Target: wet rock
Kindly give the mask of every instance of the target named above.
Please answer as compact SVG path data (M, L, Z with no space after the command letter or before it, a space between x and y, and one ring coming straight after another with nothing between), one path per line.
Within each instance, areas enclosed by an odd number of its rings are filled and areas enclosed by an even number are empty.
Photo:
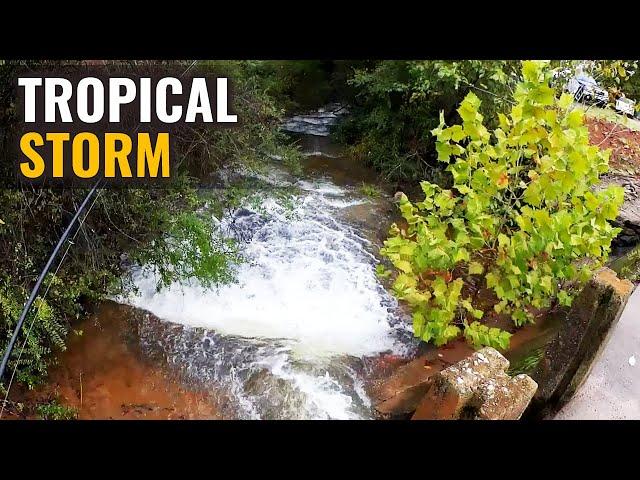
M297 133L319 136L328 136L330 132L330 128L338 122L341 117L349 113L347 107L337 103L335 104L330 104L313 112L302 115L296 115L285 120L281 127L284 132Z
M512 378L507 375L499 375L481 382L470 404L472 411L476 411L476 419L495 420L502 420L519 419L527 408L537 388L537 383L527 375L521 374Z
M601 183L598 185L597 189L605 188L611 185L617 185L623 187L624 191L624 202L620 209L619 215L615 222L612 222L615 226L624 229L612 243L614 252L619 249L636 245L640 242L640 181L637 177L617 174L609 174L601 179Z
M521 375L511 378L505 372L509 365L509 361L493 348L486 347L467 358L445 369L434 376L432 384L412 418L418 420L486 419L515 420L520 418L537 389L537 385L528 375Z
M425 368L426 357L423 355L397 369L388 379L372 386L371 391L376 410L383 418L396 418L411 414L416 408L430 386L430 378L435 371L431 368Z
M264 226L267 220L264 216L245 208L240 208L235 211L230 221L226 225L226 233L231 235L243 242L249 242L257 231Z
M633 289L633 284L627 280L620 280L610 268L602 268L596 272L594 276L578 296L574 299L573 304L556 336L547 347L543 356L532 376L540 386L534 398L528 414L535 417L544 417L562 407L572 396L587 377L594 361L607 343L610 332L616 324Z
M128 270L132 265L132 263L127 253L122 253L120 256L120 261L119 265L122 270Z
M285 379L278 377L265 368L252 373L245 382L243 386L243 395L247 398L259 399L263 400L260 418L273 420L290 418L293 412L303 409L308 400L306 396Z
M392 368L391 372L387 371L382 377L370 383L368 390L378 416L386 419L407 418L414 412L429 388L434 375L453 364L469 356L474 351L463 341L461 342L453 342L447 348L439 349L429 345L414 360Z

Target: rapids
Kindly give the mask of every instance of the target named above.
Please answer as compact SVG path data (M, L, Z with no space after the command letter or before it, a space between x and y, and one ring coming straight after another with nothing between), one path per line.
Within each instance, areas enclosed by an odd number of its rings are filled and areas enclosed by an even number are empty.
M348 166L337 176L341 159L328 150L328 141L314 138L303 143L310 152L305 178L296 180L275 162L259 180L275 186L289 188L294 192L288 200L265 194L258 209L252 201L217 220L221 232L242 242L247 260L237 271L237 283L214 289L207 289L192 281L156 291L157 278L150 269L138 268L134 275L137 292L119 301L144 309L159 317L166 325L140 329L143 348L157 352L189 379L209 388L225 392L225 414L241 418L371 418L373 414L365 388L367 369L366 359L387 352L406 354L415 347L408 326L392 296L383 288L375 274L379 241L373 233L389 223L390 202L388 197L371 199L358 192L359 178L349 178ZM370 228L353 220L364 209L373 213L369 217ZM332 167L318 169L319 160Z

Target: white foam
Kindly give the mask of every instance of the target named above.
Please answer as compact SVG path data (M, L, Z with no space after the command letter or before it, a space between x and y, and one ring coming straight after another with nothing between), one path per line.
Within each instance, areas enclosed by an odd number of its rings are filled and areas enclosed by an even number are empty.
M410 328L401 322L392 326L397 304L379 283L374 271L375 257L367 249L371 245L355 229L339 220L341 209L369 201L324 179L296 183L303 193L293 199L293 212L279 204L275 198L265 198L259 207L267 222L243 213L243 219L222 218L218 225L222 232L233 232L233 227L241 229L244 238L251 238L242 248L250 262L239 267L236 284L227 285L217 290L206 289L194 281L156 291L157 278L149 269L141 268L133 276L139 293L119 300L150 311L162 319L192 327L202 327L216 332L238 345L230 350L221 343L214 353L210 373L203 372L201 364L193 363L194 347L186 341L179 364L197 376L199 371L207 378L214 378L218 389L224 385L235 400L235 415L244 418L283 418L338 419L371 418L371 405L363 386L362 374L352 369L344 355L359 357L390 350L401 354L405 349L397 330ZM271 373L262 380L270 386L256 394L245 390L245 381L265 368ZM289 393L283 393L274 378L285 382L291 389ZM220 361L228 367L216 374ZM272 182L280 177L277 172L270 175ZM255 338L268 340L264 345ZM250 345L261 344L255 351Z
M193 282L185 286L174 284L160 292L155 292L156 278L152 273L142 270L134 278L141 295L129 297L125 302L148 310L166 320L191 326L204 327L225 334L240 336L289 339L296 354L304 356L327 356L341 354L360 356L393 349L395 342L389 322L391 315L387 306L394 302L381 287L375 275L372 257L365 249L366 241L354 234L349 227L335 220L335 210L363 200L343 198L347 191L325 180L298 183L309 194L298 199L293 216L285 214L285 209L272 200L262 204L271 219L253 236L245 251L251 262L240 267L237 284L225 286L216 291L205 289Z

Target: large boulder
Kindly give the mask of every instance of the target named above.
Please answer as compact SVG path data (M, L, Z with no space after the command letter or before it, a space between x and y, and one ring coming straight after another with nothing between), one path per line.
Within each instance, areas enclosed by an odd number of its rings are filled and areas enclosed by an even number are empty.
M551 341L532 376L539 386L528 414L537 417L545 417L558 409L568 401L587 377L594 362L606 344L613 326L615 326L633 289L633 284L627 280L620 280L613 271L607 268L602 268L596 272L591 280L576 298L555 338Z
M493 348L486 347L467 358L443 370L434 376L431 386L411 419L421 420L485 419L490 420L518 420L527 407L537 388L537 384L528 375L519 375L513 378L505 373L509 365L509 361Z

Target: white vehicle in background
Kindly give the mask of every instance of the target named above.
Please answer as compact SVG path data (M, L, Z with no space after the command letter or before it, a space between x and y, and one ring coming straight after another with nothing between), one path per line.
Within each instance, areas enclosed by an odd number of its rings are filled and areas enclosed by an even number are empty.
M622 114L626 115L630 117L634 117L636 102L626 97L622 96L617 98L614 106L615 110Z
M598 85L594 78L583 73L579 73L570 78L565 87L565 90L573 95L577 102L594 103L599 106L605 107L609 100L609 95L607 90Z
M585 103L592 103L604 108L610 105L615 111L623 115L640 118L640 111L636 113L636 102L629 98L625 97L623 93L616 89L613 89L610 94L608 90L599 85L598 83L592 76L584 72L588 71L588 65L580 65L574 70L570 68L556 69L553 74L553 78L552 82L557 86L564 84L563 90L573 95L575 101Z

